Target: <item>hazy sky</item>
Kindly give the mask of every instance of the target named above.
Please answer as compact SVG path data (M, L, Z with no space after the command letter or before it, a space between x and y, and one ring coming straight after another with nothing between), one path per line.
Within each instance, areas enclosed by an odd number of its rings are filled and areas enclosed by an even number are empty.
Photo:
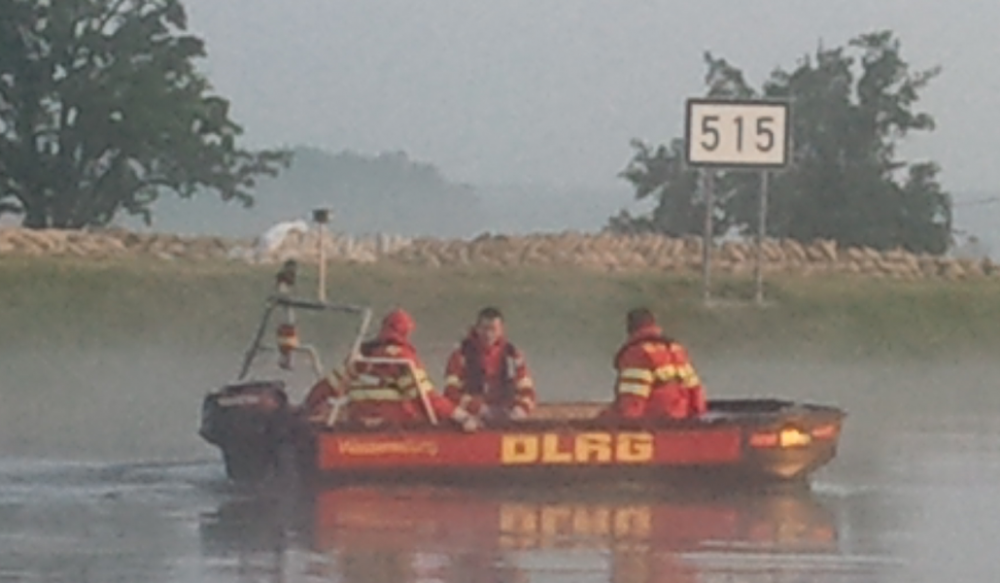
M855 34L881 28L893 29L902 41L905 58L918 69L940 64L944 72L926 92L921 106L938 119L936 132L910 141L903 154L937 159L944 167L943 182L952 190L991 189L1000 184L1000 74L999 3L980 0L945 3L938 0L700 0L694 3L658 0L198 0L188 0L191 29L208 40L209 59L203 64L217 88L234 101L234 114L255 144L313 144L335 150L349 148L366 153L402 149L415 158L436 164L451 178L476 184L538 182L593 186L622 185L615 175L630 158L629 138L636 137L659 143L682 133L684 98L703 92L703 51L709 50L741 66L756 86L775 66L790 67L819 44L842 45Z

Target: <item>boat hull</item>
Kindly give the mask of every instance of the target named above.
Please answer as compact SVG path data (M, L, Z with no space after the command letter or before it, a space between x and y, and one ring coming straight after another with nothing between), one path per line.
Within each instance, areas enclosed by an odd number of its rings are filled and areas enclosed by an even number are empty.
M779 418L763 424L749 416L706 422L617 425L592 423L555 426L543 422L527 423L465 435L450 429L441 430L421 429L393 433L342 430L317 432L304 462L313 478L328 483L427 481L442 484L495 484L528 483L555 486L597 481L675 483L700 482L735 484L801 481L835 457L841 420L833 411L814 412ZM771 445L754 444L763 435L779 435L793 427L800 442ZM820 437L811 435L817 429Z
M713 484L726 488L757 484L801 482L835 457L844 413L837 408L775 400L711 400L706 418L680 421L617 422L596 420L599 403L574 403L542 405L536 418L492 426L474 433L464 433L454 426L385 427L373 428L342 422L332 427L308 423L293 413L279 385L258 383L230 387L205 399L201 435L222 450L229 478L246 483L286 471L294 471L298 480L315 485L370 483L422 483L487 486L536 485L551 487L600 482L634 482L679 485L690 483Z

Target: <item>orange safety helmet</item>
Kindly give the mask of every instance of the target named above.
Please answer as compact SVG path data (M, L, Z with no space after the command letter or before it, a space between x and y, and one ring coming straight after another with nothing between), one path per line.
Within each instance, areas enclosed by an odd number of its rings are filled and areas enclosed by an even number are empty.
M388 313L383 319L379 336L382 337L394 337L404 339L408 339L415 329L416 325L411 315L401 308L396 308Z

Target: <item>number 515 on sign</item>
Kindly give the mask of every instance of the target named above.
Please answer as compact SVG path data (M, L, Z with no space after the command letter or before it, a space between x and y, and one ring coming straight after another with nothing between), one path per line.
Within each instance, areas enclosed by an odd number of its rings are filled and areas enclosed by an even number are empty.
M779 168L787 166L789 134L788 102L757 100L739 100L688 99L687 103L686 120L686 160L689 166L701 166Z

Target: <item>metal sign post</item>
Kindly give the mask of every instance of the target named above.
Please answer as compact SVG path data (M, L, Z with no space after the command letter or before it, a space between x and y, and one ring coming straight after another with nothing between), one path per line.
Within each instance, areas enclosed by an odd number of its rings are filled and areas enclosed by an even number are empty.
M313 210L313 220L317 223L318 231L318 300L321 302L326 302L326 269L325 246L325 226L330 220L330 210L321 208Z
M753 169L762 171L761 198L759 209L755 273L757 302L763 303L762 249L766 224L768 178L767 171L787 167L790 137L789 102L774 100L747 100L690 98L686 101L686 162L689 167L701 168L705 174L706 213L703 258L704 300L708 302L710 295L710 250L713 237L711 216L713 209L711 173L713 169Z
M755 263L754 267L755 281L755 302L759 305L764 305L763 276L763 243L766 236L766 221L768 197L769 175L768 170L761 171L761 182L758 215L758 224L755 247Z
M703 280L702 293L703 300L706 304L710 302L711 288L711 252L713 244L713 218L714 194L713 173L711 169L702 169L701 174L701 181L702 195L705 206L702 252L702 276Z

